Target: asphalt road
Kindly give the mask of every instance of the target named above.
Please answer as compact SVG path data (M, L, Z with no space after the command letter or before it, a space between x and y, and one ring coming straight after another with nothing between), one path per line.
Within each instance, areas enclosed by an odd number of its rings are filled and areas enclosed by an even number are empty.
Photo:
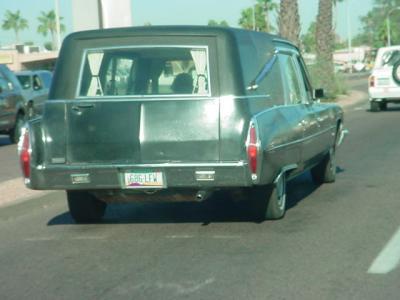
M400 289L400 206L398 177L400 164L399 116L400 107L389 107L388 112L376 113L368 112L366 103L346 111L346 125L352 132L338 152L338 172L337 183L315 186L307 173L289 184L289 208L284 219L279 221L258 223L253 222L243 205L237 205L218 195L206 203L112 205L108 208L104 224L75 225L67 212L64 194L58 192L0 209L0 299L36 298L41 299L281 299L399 299Z
M7 135L0 135L0 182L11 179L19 177L21 173L19 167L17 155L17 145L12 145Z

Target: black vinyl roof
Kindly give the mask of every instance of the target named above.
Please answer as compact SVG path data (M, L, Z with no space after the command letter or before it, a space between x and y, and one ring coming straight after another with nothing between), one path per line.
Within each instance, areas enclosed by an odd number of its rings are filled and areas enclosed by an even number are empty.
M270 39L279 38L278 36L266 33L258 32L242 29L229 27L213 26L176 25L169 25L167 26L148 26L126 27L107 29L102 29L85 31L75 32L70 35L71 38L78 39L110 37L127 36L139 36L144 35L148 36L155 35L194 35L192 36L201 35L235 35L246 34L261 35Z

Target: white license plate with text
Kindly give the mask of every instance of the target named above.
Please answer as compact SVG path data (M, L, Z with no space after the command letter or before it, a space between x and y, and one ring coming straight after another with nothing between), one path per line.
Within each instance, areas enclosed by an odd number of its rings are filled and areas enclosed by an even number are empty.
M160 188L164 187L164 183L163 176L162 172L126 172L124 175L124 183L126 188Z

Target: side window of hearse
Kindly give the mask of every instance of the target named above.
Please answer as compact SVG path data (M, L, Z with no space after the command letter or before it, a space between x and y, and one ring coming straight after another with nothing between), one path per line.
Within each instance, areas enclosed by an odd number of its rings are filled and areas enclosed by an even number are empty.
M303 60L300 56L296 55L296 62L299 68L301 74L300 79L304 87L306 94L306 101L310 103L310 101L311 103L313 98L312 93L311 82L310 84L309 78L304 61Z
M276 60L270 71L267 74L264 79L260 82L259 87L259 93L265 95L269 95L271 101L273 105L281 105L285 104L284 91L282 79L280 73L280 69L279 62L280 61Z
M306 102L304 91L304 87L303 89L304 84L300 80L299 75L298 68L293 59L291 55L285 54L279 54L279 59L281 64L282 72L283 77L286 84L286 104L300 104Z

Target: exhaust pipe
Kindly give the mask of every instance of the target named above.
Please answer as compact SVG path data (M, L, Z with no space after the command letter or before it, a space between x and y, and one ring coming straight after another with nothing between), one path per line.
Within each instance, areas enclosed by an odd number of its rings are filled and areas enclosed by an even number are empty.
M207 190L201 190L197 192L195 199L196 201L200 202L204 201L209 198L212 194L212 192Z

